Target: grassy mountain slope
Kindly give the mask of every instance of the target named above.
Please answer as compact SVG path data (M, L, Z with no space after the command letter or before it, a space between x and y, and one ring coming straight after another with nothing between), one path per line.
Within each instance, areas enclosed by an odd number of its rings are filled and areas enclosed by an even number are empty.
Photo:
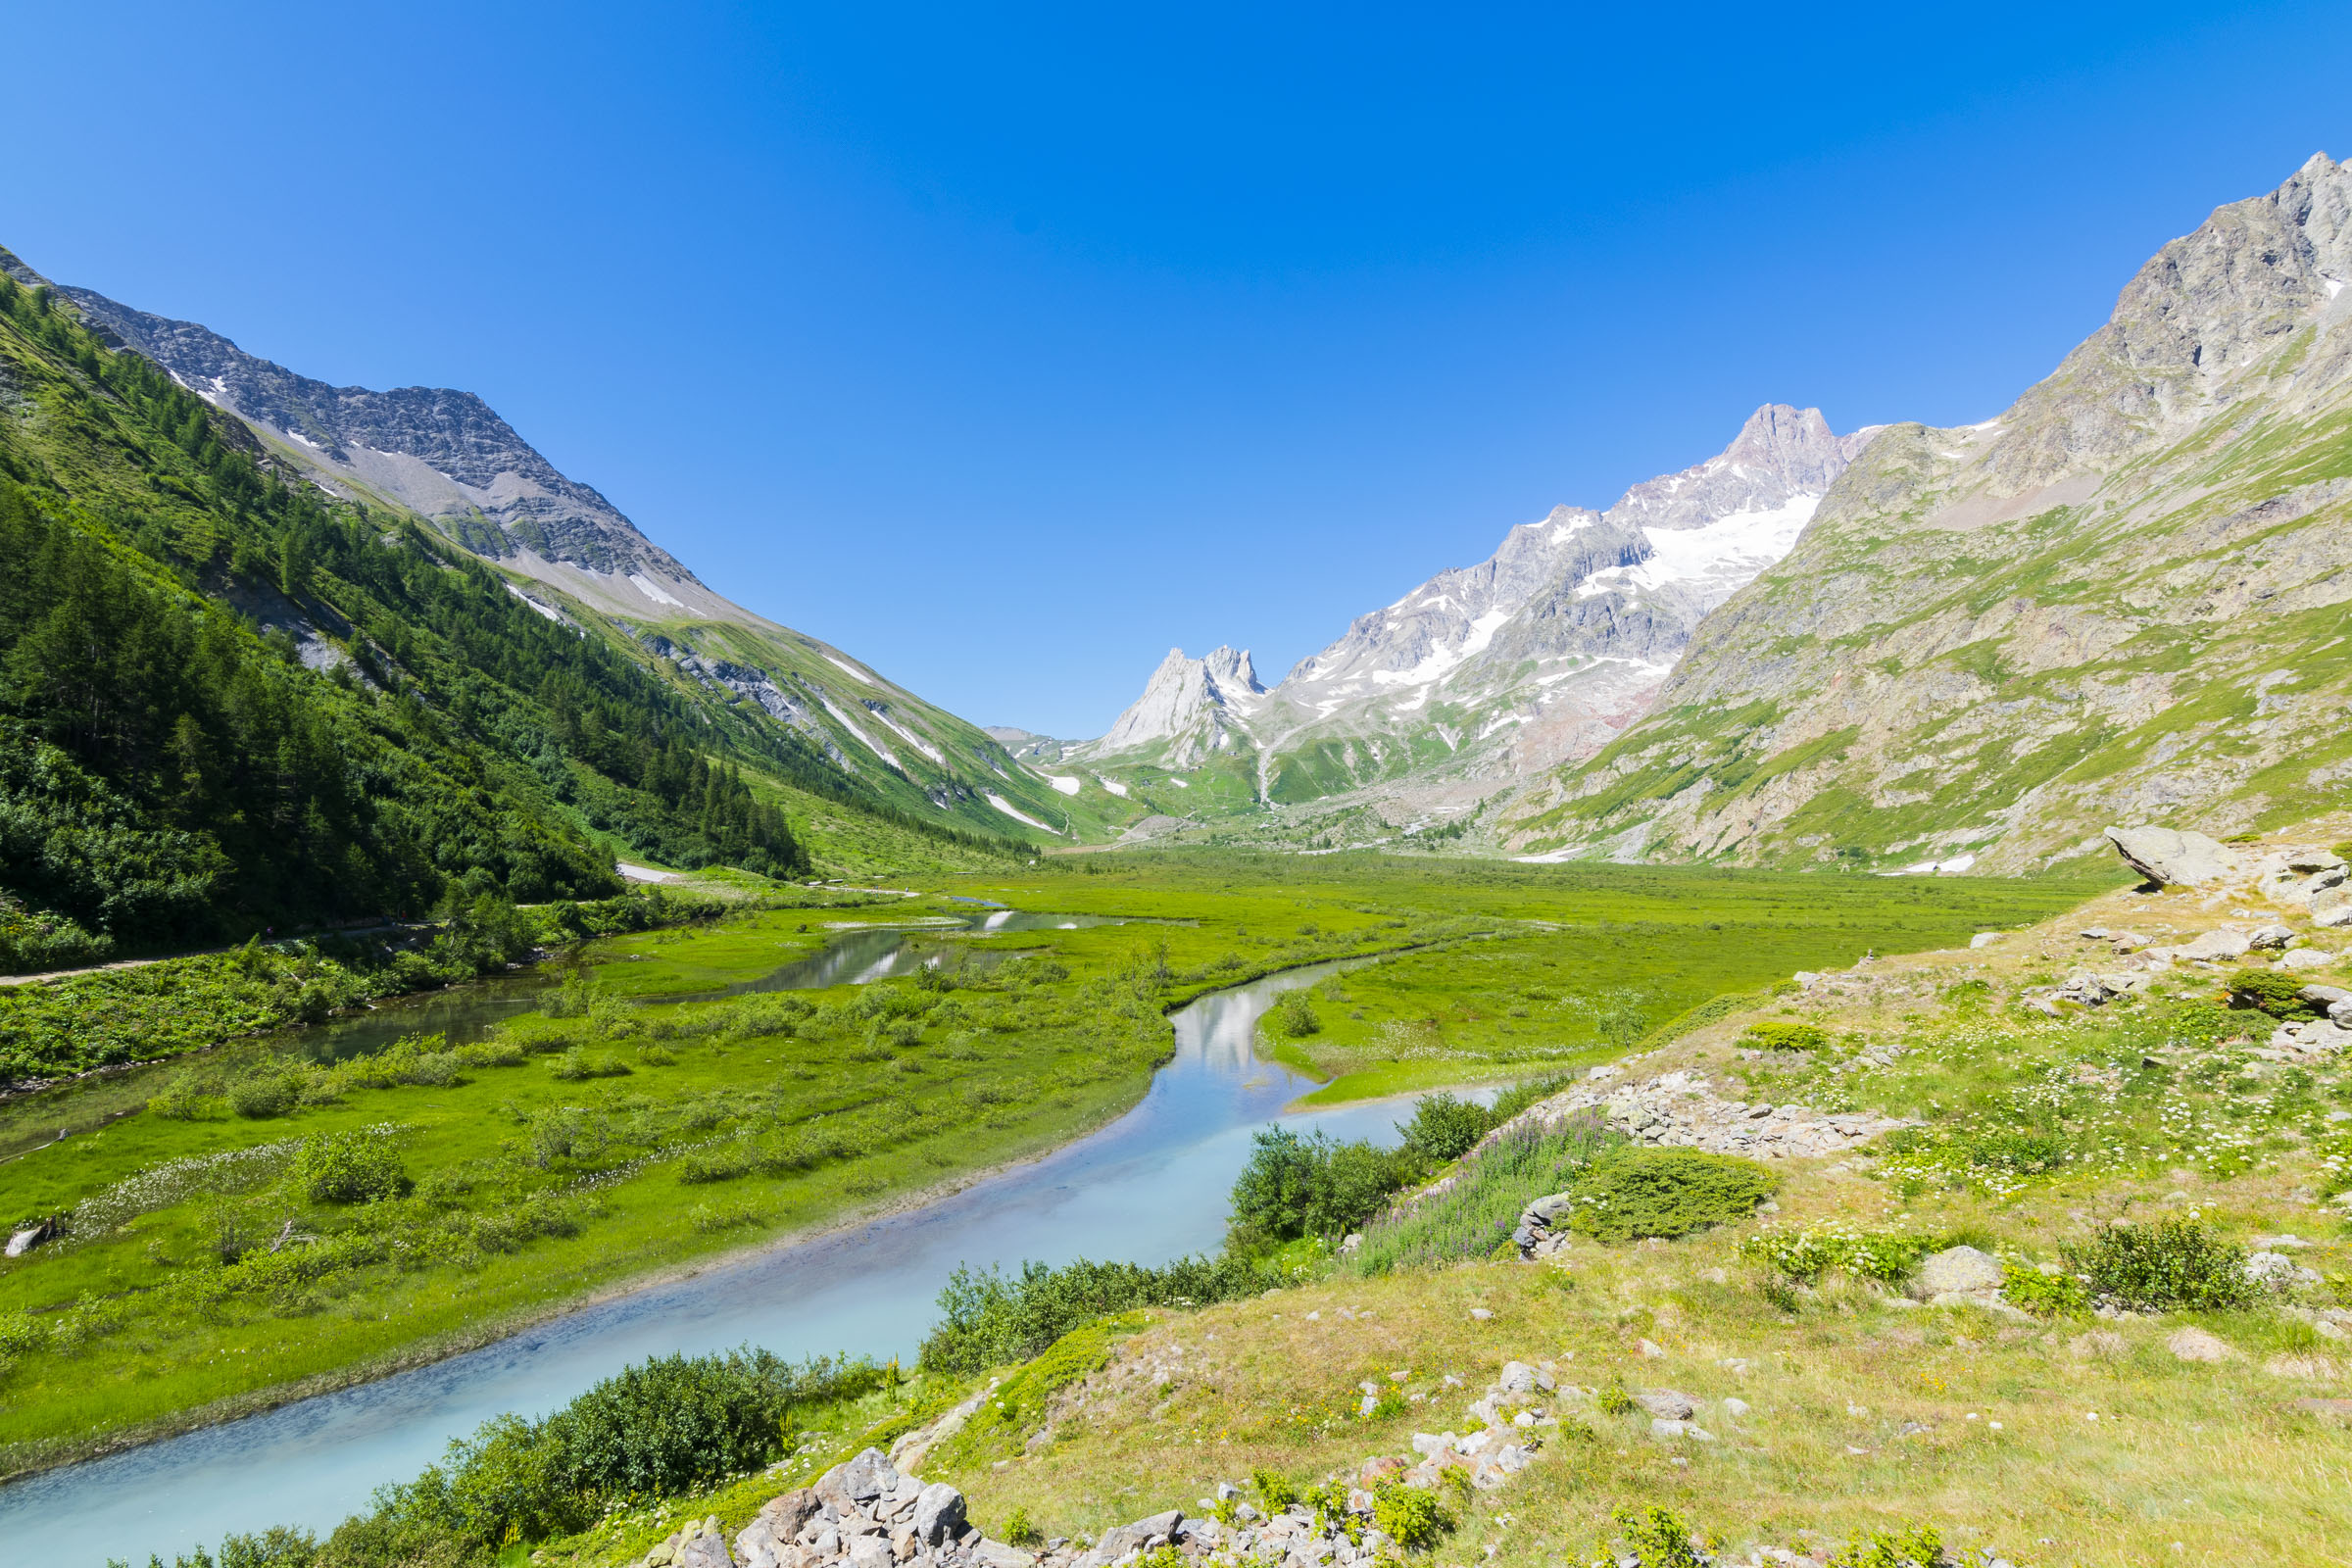
M330 386L252 355L204 325L151 315L83 288L58 288L2 247L0 272L25 287L46 289L108 348L146 358L242 424L269 463L339 499L420 519L437 536L495 566L537 613L610 643L633 662L664 661L660 672L702 704L730 708L743 731L776 731L823 759L810 787L905 814L906 822L1010 839L1099 838L1139 810L1101 789L1085 802L1014 760L997 741L822 643L744 609L711 590L593 489L562 473L478 397L449 388L408 387L389 391Z
M209 407L138 356L107 349L47 293L0 278L0 958L13 968L84 960L110 950L239 937L261 927L419 913L447 896L495 892L521 901L615 892L612 848L676 864L734 863L776 874L808 867L780 804L860 818L860 837L903 854L910 840L954 850L953 864L999 841L908 829L858 799L819 750L618 638L589 635L523 603L498 571L455 549L412 515L333 500L281 472L240 422Z
M2334 803L2352 770L2352 661L2346 655L2352 564L2352 172L2320 155L2273 194L2221 209L2195 233L2166 246L2124 290L2111 320L1998 419L1969 429L1888 428L1838 480L1794 552L1710 618L1647 719L1527 804L1512 828L1517 844L1535 851L1867 863L1976 855L1989 868L2016 868L2096 848L2095 831L2113 819L2180 820L2223 831L2291 821Z

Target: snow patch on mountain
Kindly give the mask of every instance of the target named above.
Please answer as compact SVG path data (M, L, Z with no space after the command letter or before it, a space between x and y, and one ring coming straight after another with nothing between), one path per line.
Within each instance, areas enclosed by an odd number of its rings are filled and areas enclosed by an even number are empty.
M1646 558L1637 564L1596 570L1576 587L1577 597L1588 598L1606 592L1654 590L1671 585L1695 587L1718 604L1788 554L1820 505L1820 495L1798 495L1779 507L1732 514L1691 529L1644 528L1641 531L1650 547Z

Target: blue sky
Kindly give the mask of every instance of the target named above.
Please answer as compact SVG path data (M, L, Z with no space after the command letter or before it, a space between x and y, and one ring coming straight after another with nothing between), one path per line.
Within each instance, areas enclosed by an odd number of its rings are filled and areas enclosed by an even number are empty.
M220 329L248 349L335 383L457 385L481 393L564 469L597 486L721 592L838 644L966 717L1077 737L1101 732L1168 646L1250 645L1268 680L1437 569L1484 558L1508 526L1709 456L1762 401L1820 405L1835 425L1988 417L2097 324L2139 263L2217 205L2273 188L2315 150L2352 155L2346 6L2078 6L1623 8L598 5L89 6L16 15L0 240L50 275Z

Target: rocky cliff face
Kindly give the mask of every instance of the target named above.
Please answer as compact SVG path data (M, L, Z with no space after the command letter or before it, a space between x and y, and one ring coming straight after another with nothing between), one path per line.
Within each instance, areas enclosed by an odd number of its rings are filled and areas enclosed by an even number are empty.
M2321 155L2271 194L2222 208L2194 233L2165 246L2123 290L2110 320L1997 418L1968 428L1889 427L1837 478L1795 549L1708 617L1644 719L1593 760L1562 771L1515 821L1514 838L1536 852L1924 865L1965 851L1988 868L2018 868L2104 849L2095 830L2113 820L2179 818L2246 828L2323 809L2352 776L2352 665L2343 649L2352 569L2352 172Z

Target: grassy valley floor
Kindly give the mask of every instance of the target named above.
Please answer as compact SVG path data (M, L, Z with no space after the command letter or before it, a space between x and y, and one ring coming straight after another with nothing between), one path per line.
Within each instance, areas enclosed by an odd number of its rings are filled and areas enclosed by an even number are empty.
M109 1111L63 1143L32 1143L52 1101L30 1096L0 1113L23 1154L0 1165L0 1202L23 1223L65 1215L66 1236L0 1266L0 1455L16 1470L229 1414L465 1346L632 1281L846 1219L1067 1141L1132 1104L1170 1044L1166 1011L1208 990L1305 962L1415 951L1362 970L1318 1003L1332 1057L1368 1086L1523 1074L1617 1049L1643 1024L1805 964L1951 942L2065 905L2080 889L2022 882L1890 883L1861 879L1192 856L1046 866L850 910L771 909L594 943L577 979L481 1043L452 1049L431 1037L340 1064L309 1061L300 1035L246 1043L105 1081ZM813 953L843 924L930 921L922 975L861 986L705 999ZM961 899L1144 922L991 936L945 929L976 906ZM1359 1044L1392 1018L1431 1019L1447 1055L1415 1056L1422 1033L1384 1058Z
M1074 1333L1037 1361L973 1379L924 1378L815 1416L774 1473L608 1521L532 1554L550 1568L607 1568L638 1560L682 1520L715 1513L731 1536L768 1496L994 1383L980 1413L918 1467L966 1493L974 1521L992 1534L1085 1539L1172 1507L1202 1515L1218 1485L1262 1473L1304 1491L1385 1453L1412 1460L1414 1434L1478 1430L1466 1404L1516 1359L1560 1385L1505 1403L1532 1413L1535 1462L1496 1489L1447 1494L1450 1527L1424 1559L1442 1567L1578 1564L1632 1548L1627 1520L1662 1508L1727 1562L1896 1563L1847 1544L1931 1528L1955 1561L1986 1551L2028 1567L2352 1562L2352 1082L2339 1059L2272 1045L2277 1020L2244 1005L2249 971L2336 985L2352 980L2352 947L2303 914L2231 896L2116 892L1984 948L1881 959L1788 987L1620 1064L1623 1082L1671 1077L1672 1097L1881 1111L1914 1124L1850 1154L1775 1161L1775 1208L1672 1239L1606 1244L1585 1234L1534 1263L1487 1257L1493 1230L1449 1266L1373 1273L1337 1260L1302 1286L1192 1311L1138 1311ZM2098 931L2132 932L2160 947L2277 920L2320 962L2120 963ZM1920 1302L1919 1258L1959 1244L1993 1254L2005 1270L2001 1296ZM2115 1272L2101 1237L2162 1238L2168 1283ZM2079 969L2138 978L2134 988L2094 1007L2049 999ZM1638 1398L1685 1396L1698 1433L1661 1427ZM2289 1259L2261 1289L2244 1285L2250 1253ZM2102 1291L2195 1291L2217 1296L2138 1303ZM1693 1564L1650 1544L1642 1564Z

